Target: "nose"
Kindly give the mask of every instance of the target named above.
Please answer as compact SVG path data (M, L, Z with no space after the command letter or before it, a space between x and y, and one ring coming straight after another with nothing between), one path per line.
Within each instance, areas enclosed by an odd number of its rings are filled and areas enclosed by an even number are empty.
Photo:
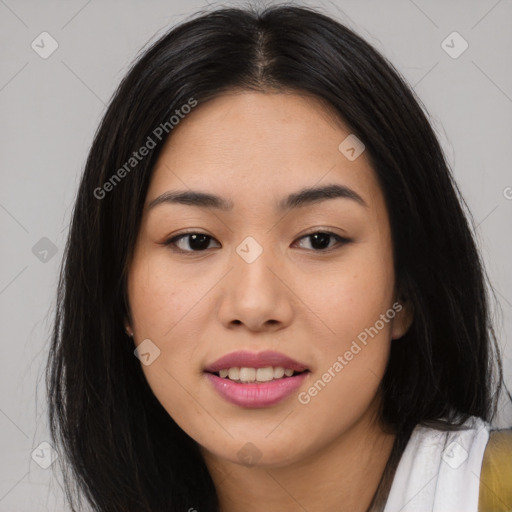
M292 322L294 297L293 291L293 284L284 264L275 253L262 247L262 252L253 260L244 256L243 249L239 252L234 251L230 263L232 269L225 278L220 299L220 306L218 310L219 319L224 326L229 329L238 328L253 331L276 331L284 328Z

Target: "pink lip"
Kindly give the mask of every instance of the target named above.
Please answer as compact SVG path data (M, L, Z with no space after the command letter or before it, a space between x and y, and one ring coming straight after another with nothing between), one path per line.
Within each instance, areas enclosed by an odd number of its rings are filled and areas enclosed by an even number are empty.
M226 355L222 357L206 367L205 371L211 373L216 373L223 369L228 369L234 367L262 368L272 366L278 366L300 372L308 369L307 366L292 359L280 353L272 351L265 351L257 353L246 351L238 351Z
M257 353L246 351L237 351L224 356L209 365L205 369L205 376L219 394L229 402L243 407L256 408L266 407L277 403L283 400L295 391L302 383L309 373L306 365L275 351L265 351ZM304 373L267 382L238 383L214 374L221 370L235 367L262 368L270 366L277 366Z
M306 372L290 377L286 377L268 382L256 383L239 383L232 381L227 378L222 378L212 373L205 373L206 377L220 395L229 402L242 407L255 408L261 408L273 405L283 400L293 393L302 383L308 376L310 372Z

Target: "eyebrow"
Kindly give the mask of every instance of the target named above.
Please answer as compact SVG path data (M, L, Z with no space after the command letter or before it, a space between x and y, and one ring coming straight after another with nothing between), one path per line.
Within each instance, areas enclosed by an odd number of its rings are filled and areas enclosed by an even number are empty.
M281 200L277 203L277 209L283 211L298 208L332 199L341 198L352 200L362 206L366 207L368 206L361 196L349 187L337 184L330 184L324 186L305 188L289 195ZM167 191L150 202L147 208L150 210L161 204L181 204L199 207L206 207L218 209L224 211L229 211L233 209L233 202L225 198L209 193L198 191L189 190L187 191Z

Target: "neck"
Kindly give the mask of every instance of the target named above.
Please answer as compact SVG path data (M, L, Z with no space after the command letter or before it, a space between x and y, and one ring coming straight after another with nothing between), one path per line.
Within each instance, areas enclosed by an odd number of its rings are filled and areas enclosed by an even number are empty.
M204 453L205 461L214 482L219 500L220 512L259 512L263 509L269 512L284 512L302 510L310 512L366 512L372 502L392 450L396 435L384 432L382 427L370 421L369 414L312 455L284 466L247 467L219 458L208 452Z

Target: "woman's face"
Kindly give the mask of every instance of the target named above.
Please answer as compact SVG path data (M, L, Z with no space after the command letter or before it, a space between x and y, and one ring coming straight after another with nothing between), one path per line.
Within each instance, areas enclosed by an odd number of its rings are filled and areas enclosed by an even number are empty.
M366 154L347 139L351 133L332 119L316 99L295 94L240 93L221 96L197 107L175 127L160 156L152 177L128 279L128 292L132 318L129 324L141 357L143 371L156 397L176 423L211 456L235 462L278 466L298 461L318 451L357 425L369 425L379 399L377 389L385 371L392 337L400 337L410 324L410 314L396 295L390 228L384 199ZM193 200L151 202L167 193L199 193L216 195L227 208L220 208L212 201L194 204ZM296 196L301 190L337 185L338 193ZM233 360L215 361L243 350ZM285 374L303 369L307 371L290 377ZM189 232L169 245L165 242Z

